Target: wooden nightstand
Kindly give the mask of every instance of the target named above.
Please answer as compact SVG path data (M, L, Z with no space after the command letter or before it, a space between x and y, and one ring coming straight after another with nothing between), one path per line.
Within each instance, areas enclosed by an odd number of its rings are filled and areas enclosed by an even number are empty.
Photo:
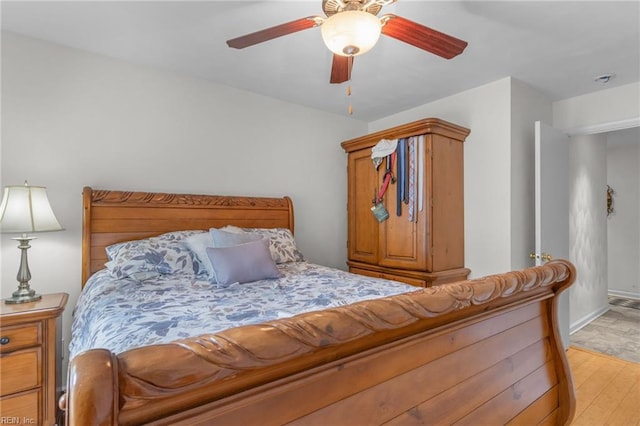
M65 293L42 295L41 301L10 305L0 302L0 415L4 423L44 425L45 426L56 425L58 391L61 381L61 316L69 296Z

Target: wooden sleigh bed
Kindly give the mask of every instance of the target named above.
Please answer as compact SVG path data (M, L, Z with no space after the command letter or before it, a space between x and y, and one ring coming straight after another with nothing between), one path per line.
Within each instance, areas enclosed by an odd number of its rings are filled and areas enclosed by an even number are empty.
M556 260L541 266L468 281L454 283L254 325L243 326L167 344L145 346L115 355L106 349L94 349L77 355L70 361L66 394L61 401L68 425L204 424L209 425L274 425L469 424L473 425L520 424L569 424L575 411L575 397L570 371L560 338L557 321L558 294L568 288L575 278L575 269L568 261ZM116 242L137 239L176 230L203 229L231 224L252 227L286 227L293 230L293 210L290 198L260 198L103 191L84 188L83 282L106 262L105 247Z

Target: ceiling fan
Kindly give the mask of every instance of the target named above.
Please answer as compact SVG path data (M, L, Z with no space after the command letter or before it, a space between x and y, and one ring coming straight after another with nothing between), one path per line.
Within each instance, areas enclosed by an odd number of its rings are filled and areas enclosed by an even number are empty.
M238 37L227 41L229 47L241 49L279 37L321 25L321 31L324 42L333 53L333 58L330 83L337 84L350 80L354 57L370 50L376 43L381 33L447 59L457 56L466 48L467 42L393 14L387 14L377 18L382 7L395 2L397 0L322 0L322 8L326 17L310 16Z

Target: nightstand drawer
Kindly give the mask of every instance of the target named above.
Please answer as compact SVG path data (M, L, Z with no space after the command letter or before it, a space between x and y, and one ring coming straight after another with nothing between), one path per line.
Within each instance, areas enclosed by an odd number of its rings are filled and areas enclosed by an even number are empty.
M39 406L38 402L41 396L41 392L38 388L37 390L22 393L8 397L4 397L0 398L0 404L2 407L2 419L6 419L3 423L8 423L12 420L18 422L13 424L27 424L40 425L42 416L39 410Z
M0 343L0 425L10 423L29 424L43 426L51 426L57 424L57 402L61 380L61 317L68 298L67 293L43 294L39 301L17 304L8 304L0 302L0 338L4 337Z
M42 363L42 358L40 346L6 354L0 355L0 374L2 378L0 382L0 395L4 396L18 392L33 389L42 385L41 373Z
M27 324L14 326L4 327L0 328L0 353L4 353L41 344L41 332L42 322L36 322Z

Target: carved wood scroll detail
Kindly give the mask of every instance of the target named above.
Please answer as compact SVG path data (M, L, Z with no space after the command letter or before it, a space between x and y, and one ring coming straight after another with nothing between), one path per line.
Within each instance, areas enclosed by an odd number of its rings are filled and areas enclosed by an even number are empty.
M121 410L136 411L142 409L169 410L159 402L176 394L189 394L194 404L209 401L243 389L248 384L253 388L261 379L265 382L375 346L449 322L501 307L529 297L550 297L568 287L575 279L575 267L565 260L555 260L545 265L469 281L447 284L395 296L367 301L323 311L308 313L266 323L239 327L212 334L180 340L173 343L143 347L119 354L119 368Z
M182 206L212 206L231 207L235 206L242 207L271 208L281 207L286 209L288 207L287 198L247 197L208 195L182 194L165 193L143 192L135 192L104 190L92 190L91 197L92 204L109 204L118 205L127 204L158 205L167 206L171 205Z

